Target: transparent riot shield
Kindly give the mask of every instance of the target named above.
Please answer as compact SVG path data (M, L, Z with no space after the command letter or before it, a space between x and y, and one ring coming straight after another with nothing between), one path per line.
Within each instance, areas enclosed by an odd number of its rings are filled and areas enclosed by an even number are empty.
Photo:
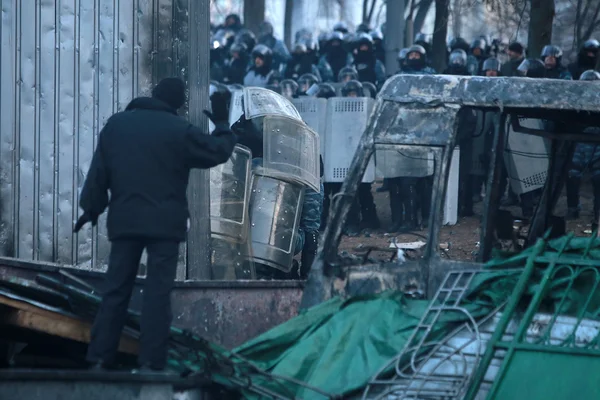
M219 280L250 279L255 277L253 265L247 262L251 254L251 244L249 238L249 212L251 177L252 168L250 150L243 146L237 145L229 161L210 170L210 202L212 265L212 277Z
M305 96L291 100L304 122L320 136L320 147L322 153L324 146L324 133L326 128L327 116L327 100L322 98L309 97Z
M434 171L435 162L433 150L422 146L392 145L376 145L375 156L375 163L377 170L381 173L383 178L410 177L423 177L433 175Z
M507 133L508 135L504 155L504 160L506 164L509 180L512 190L517 194L521 194L529 192L542 187L545 183L547 176L547 171L549 163L549 157L550 141L540 136L517 132L513 128L512 124L508 121ZM522 127L543 130L544 128L543 123L540 119L519 118L519 123Z
M229 125L232 126L236 122L237 122L244 112L242 103L243 95L243 90L236 90L231 92L231 99L229 115Z
M288 273L292 268L305 190L303 185L263 174L261 169L257 169L254 174L250 202L250 217L251 221L250 232L252 240L252 251L248 259L251 264L255 264L257 268L264 266Z
M374 100L370 98L344 98L337 97L328 99L326 128L324 134L324 150L322 150L324 165L324 182L332 183L337 182L343 182L345 178L363 133L366 128L370 114L374 104ZM372 183L375 178L374 161L372 157L363 178L363 183Z
M303 122L285 116L275 115L264 116L263 125L263 174L308 186L318 192L320 187L319 136Z
M284 116L301 121L302 120L298 112L292 103L286 98L268 89L256 87L245 87L243 93L243 106L246 119L250 119L268 115L279 115Z

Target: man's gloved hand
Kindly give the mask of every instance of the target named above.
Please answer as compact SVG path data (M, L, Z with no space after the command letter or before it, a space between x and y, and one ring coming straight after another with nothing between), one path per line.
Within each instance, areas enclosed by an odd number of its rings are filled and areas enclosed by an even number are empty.
M97 224L98 217L93 217L88 214L89 213L84 213L77 221L74 227L73 232L75 233L79 232L84 225L89 222L91 222L93 227L94 226L98 225Z
M229 122L229 109L231 98L230 92L215 92L210 96L211 103L211 107L212 111L204 110L204 114L214 123L216 127L223 127L226 123L229 127L228 120Z

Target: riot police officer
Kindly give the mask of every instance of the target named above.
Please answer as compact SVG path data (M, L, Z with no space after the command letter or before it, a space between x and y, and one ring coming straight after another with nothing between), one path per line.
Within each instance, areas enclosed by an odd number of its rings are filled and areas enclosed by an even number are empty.
M245 76L247 72L248 66L250 59L246 45L242 43L235 42L229 49L230 58L227 62L225 68L225 73L224 82L228 84L243 84Z
M600 50L600 42L594 39L590 39L585 42L581 48L578 54L576 62L570 64L568 68L573 78L577 80L584 71L591 70L595 69L597 63L598 57Z
M499 61L495 58L494 57L490 57L483 63L482 72L486 77L498 77L500 73L501 65Z
M254 47L251 58L252 58L253 64L244 78L244 86L252 86L265 87L270 78L273 73L272 64L272 53L271 49L264 45L260 44Z
M331 81L337 78L342 69L352 64L353 60L351 55L344 46L343 33L335 31L330 34L325 44L324 53L320 58L319 63L320 70L326 68L325 65L329 66L332 74ZM329 79L324 78L324 81L329 81Z
M383 64L385 65L385 57L384 38L382 33L379 29L375 29L368 33L372 36L374 50L376 58Z
M283 41L275 37L273 26L270 22L265 21L260 25L259 32L258 43L263 44L270 48L273 53L273 69L278 70L283 69L285 65L291 57L287 47Z
M422 46L418 45L414 45L408 48L406 59L406 67L403 73L408 74L427 74L425 75L435 74L435 72L432 68L427 66L427 52Z
M345 67L341 69L337 77L337 82L342 83L346 83L352 80L358 80L358 74L354 67L350 66L349 67Z
M448 66L444 72L444 74L450 75L461 76L466 76L470 74L467 68L467 59L468 57L465 51L461 49L455 49L450 53Z
M316 76L320 82L321 76L319 70L315 64L315 57L313 52L308 50L306 43L299 42L295 44L292 51L292 56L285 69L284 76L287 79L292 79L296 80L301 76L305 74L312 74Z
M397 74L399 74L406 70L407 68L406 59L407 61L408 48L404 48L399 51L397 60L398 62L398 68Z
M581 208L579 194L580 190L581 180L585 170L591 171L594 197L593 208L594 214L592 223L593 230L597 229L597 225L600 217L600 146L596 143L578 143L574 152L566 186L568 212L567 219L578 219ZM597 86L600 84L600 73L589 69L581 74L580 80L585 81L590 81ZM598 128L585 128L584 133L599 135L600 132Z
M569 70L562 65L562 50L557 46L552 45L548 45L543 48L541 55L541 59L544 63L545 69L544 78L572 80Z
M374 83L377 87L381 87L385 80L385 67L377 58L374 49L373 41L370 35L366 33L360 33L356 38L354 42L354 60L353 64L358 74L359 80Z
M486 57L486 43L485 39L481 38L476 38L472 43L470 47L470 54L467 61L467 68L471 76L472 75L481 75L483 63Z
M320 82L317 76L316 76L312 74L305 74L300 77L299 77L297 81L298 83L298 95L302 96L307 94L305 93L310 89L312 85L317 84Z

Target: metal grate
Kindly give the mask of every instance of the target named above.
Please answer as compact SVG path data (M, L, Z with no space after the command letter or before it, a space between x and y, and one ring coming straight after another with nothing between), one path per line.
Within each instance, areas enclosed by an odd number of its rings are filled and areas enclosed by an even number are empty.
M525 187L538 186L543 186L545 183L547 176L547 171L544 171L527 177L523 179L523 182L522 182Z

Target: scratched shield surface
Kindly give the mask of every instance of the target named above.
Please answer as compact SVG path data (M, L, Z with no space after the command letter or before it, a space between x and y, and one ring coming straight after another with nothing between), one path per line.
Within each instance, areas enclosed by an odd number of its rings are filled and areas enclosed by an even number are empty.
M106 236L106 214L102 216L96 228L87 226L78 234L72 234L73 224L80 212L78 208L79 195L88 170L99 133L107 119L114 113L123 110L132 98L149 93L152 85L178 67L171 65L178 49L173 40L177 14L173 0L5 0L0 2L2 9L2 22L0 32L0 203L1 210L0 255L69 265L84 269L105 270L110 245ZM184 262L184 248L179 261Z

